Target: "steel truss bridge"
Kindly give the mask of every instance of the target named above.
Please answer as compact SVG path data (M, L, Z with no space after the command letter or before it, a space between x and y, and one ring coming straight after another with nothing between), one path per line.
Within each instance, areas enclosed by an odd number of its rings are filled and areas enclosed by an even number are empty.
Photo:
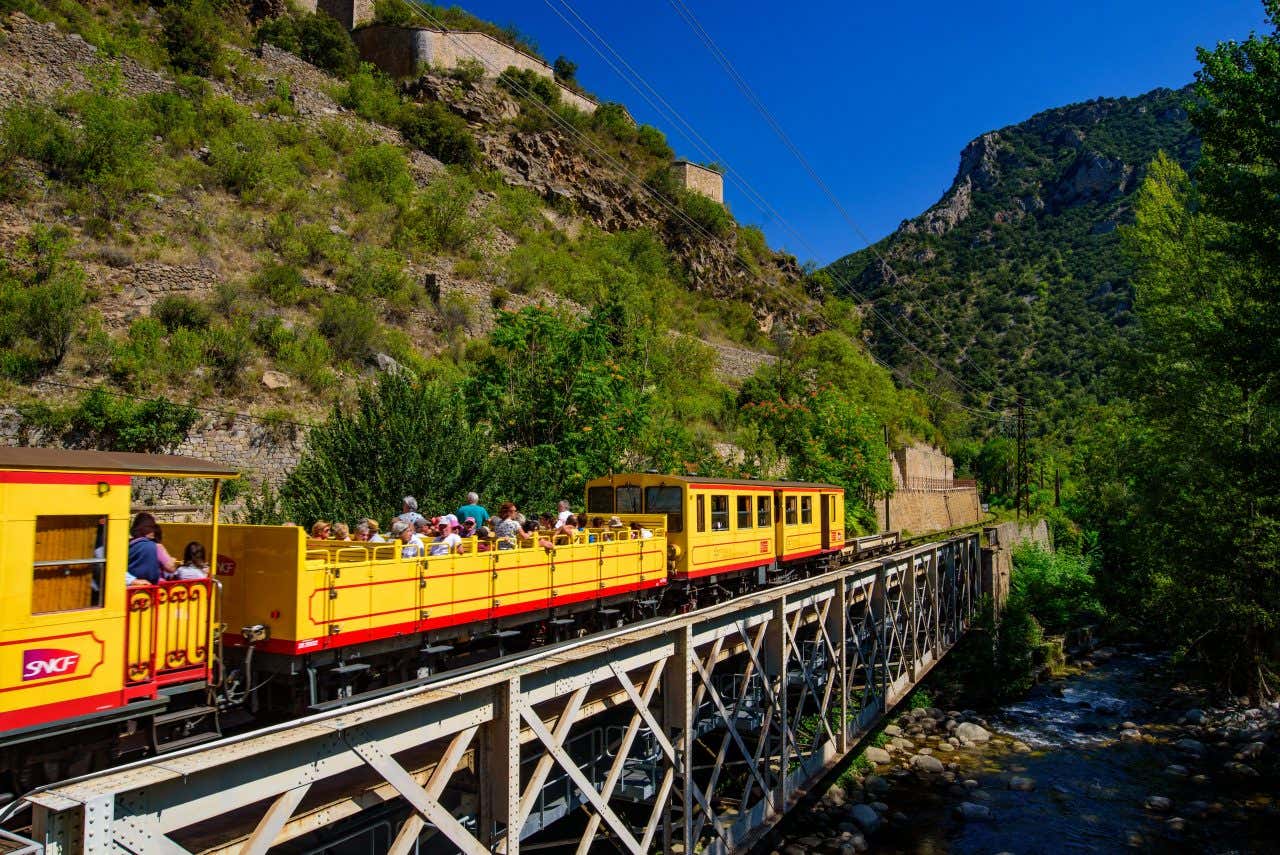
M815 783L832 769L962 636L984 588L979 534L968 534L769 589L686 614L646 621L444 674L420 686L228 739L79 778L30 794L32 853L253 853L306 851L305 840L336 841L367 814L381 810L385 842L366 848L401 853L445 851L515 855L572 824L572 841L554 843L584 853L605 837L625 852L734 852L753 845Z

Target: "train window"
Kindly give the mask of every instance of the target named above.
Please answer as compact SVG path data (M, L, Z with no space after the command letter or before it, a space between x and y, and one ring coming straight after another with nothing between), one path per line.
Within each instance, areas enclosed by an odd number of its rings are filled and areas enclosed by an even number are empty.
M588 487L587 496L587 513L614 513L613 506L613 488L608 486Z
M785 524L789 526L797 524L797 498L794 496L789 496L785 498Z
M641 505L641 487L633 485L624 485L616 488L616 507L613 511L620 514L637 514L642 512Z
M654 514L661 513L667 516L667 532L683 532L683 497L682 488L677 486L655 486L645 488L644 494L645 508L644 512ZM622 512L622 488L618 488L618 509Z
M728 531L728 499L727 495L713 495L712 500L712 531Z
M771 524L771 516L770 499L766 496L761 496L757 498L757 527L762 528L768 528Z
M753 527L752 520L752 500L750 496L739 496L737 499L737 529L749 529Z
M801 523L806 525L811 524L813 520L812 507L812 496L805 496L801 498L801 504L800 508L801 514Z
M36 518L31 611L33 615L103 607L106 532L107 520L97 515L43 515Z
M705 495L699 493L696 497L697 515L697 532L706 532L706 518Z

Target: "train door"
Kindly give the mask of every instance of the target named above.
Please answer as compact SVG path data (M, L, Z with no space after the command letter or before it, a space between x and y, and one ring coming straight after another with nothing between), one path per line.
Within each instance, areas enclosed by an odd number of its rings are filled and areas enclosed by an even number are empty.
M821 527L821 544L823 550L830 550L832 546L832 521L834 514L834 494L819 494Z

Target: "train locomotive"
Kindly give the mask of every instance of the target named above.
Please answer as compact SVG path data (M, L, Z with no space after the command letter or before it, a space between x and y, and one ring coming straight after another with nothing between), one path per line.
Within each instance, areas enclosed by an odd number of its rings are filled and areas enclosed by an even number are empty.
M185 457L48 449L0 448L0 547L5 582L0 592L0 776L0 789L11 793L135 757L212 740L229 728L287 718L428 678L438 670L478 658L663 613L686 609L833 566L846 554L843 489L832 485L633 473L604 476L587 483L586 520L616 517L635 528L588 526L572 536L531 537L502 548L468 539L452 554L402 559L400 544L312 540L301 527L219 524L220 485L238 473L221 465ZM195 540L215 561L211 578L126 585L132 478L208 479L213 483L211 520L204 523L163 523L164 541L172 548Z

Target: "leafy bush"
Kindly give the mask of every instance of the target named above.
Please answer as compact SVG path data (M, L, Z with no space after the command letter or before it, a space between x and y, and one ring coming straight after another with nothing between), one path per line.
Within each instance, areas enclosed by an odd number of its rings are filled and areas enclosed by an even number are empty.
M654 156L660 159L669 160L674 157L674 153L662 132L653 126L642 124L637 128L636 135L637 141L641 147Z
M170 294L159 299L152 309L152 316L159 320L170 333L181 328L198 330L206 328L210 322L212 313L208 305L184 295Z
M1077 626L1098 621L1103 615L1103 610L1096 596L1093 569L1096 560L1093 556L1044 551L1038 544L1028 544L1015 549L1010 598L1028 610L1048 632L1060 633Z
M273 264L262 269L252 279L253 287L277 305L286 306L294 305L302 300L308 289L301 273L295 266L287 264Z
M339 96L340 103L349 108L366 120L390 126L397 125L404 105L392 79L368 63L360 65L358 69L350 78Z
M328 341L337 357L359 363L371 356L379 344L381 328L374 310L366 303L347 295L335 295L327 300L322 308L318 328Z
M714 237L722 237L728 235L734 224L733 218L724 206L698 193L682 189L676 193L675 200L683 217L672 216L667 222L679 232L692 236L702 237L704 232Z
M356 252L349 265L339 273L338 282L346 293L361 299L376 297L387 299L405 299L412 283L405 271L405 262L402 256L393 250L365 246Z
M483 63L476 59L469 57L464 57L458 61L449 72L449 76L463 84L467 89L471 89L486 76L486 68Z
M229 325L220 325L209 328L205 334L205 358L212 371L215 381L225 389L233 389L242 385L247 371L253 359L255 352L247 322L241 318Z
M174 68L181 72L207 77L214 71L220 55L223 36L218 14L209 0L171 0L161 12L163 42Z
M757 226L744 226L739 228L737 233L738 251L738 256L751 267L755 268L760 263L768 260L771 256L763 231Z
M398 147L385 143L359 149L348 158L346 166L348 185L348 195L357 206L367 206L372 200L399 205L414 188L414 182L404 155Z
M402 0L376 0L374 7L374 22L389 26L404 27L409 26L415 23L415 17L410 6Z
M409 244L426 252L459 252L466 248L479 232L480 222L469 215L469 209L477 189L466 177L447 173L435 177L415 198L404 218L400 240L402 245Z
M297 55L308 62L338 76L344 77L355 72L359 65L358 50L346 29L334 18L324 13L294 13L266 21L255 32L255 41L259 44L268 43Z
M479 148L469 127L464 120L436 101L421 105L407 106L400 116L399 127L404 137L410 144L445 163L471 168L479 159Z
M87 297L84 272L80 266L65 256L70 240L65 232L37 226L19 242L10 256L0 260L0 349L6 354L0 362L0 370L16 379L27 380L60 364L80 323L80 314Z
M140 401L110 394L99 386L83 395L73 406L53 407L43 404L19 406L19 414L25 429L43 431L46 435L43 441L60 443L70 447L149 453L170 452L186 438L197 419L197 412L190 406L177 404L162 398Z
M499 85L518 98L534 98L546 105L554 107L560 103L560 93L554 81L530 69L520 69L510 66L499 75L497 81Z
M563 55L558 57L553 64L553 72L556 80L567 85L577 85L576 75L579 65Z

